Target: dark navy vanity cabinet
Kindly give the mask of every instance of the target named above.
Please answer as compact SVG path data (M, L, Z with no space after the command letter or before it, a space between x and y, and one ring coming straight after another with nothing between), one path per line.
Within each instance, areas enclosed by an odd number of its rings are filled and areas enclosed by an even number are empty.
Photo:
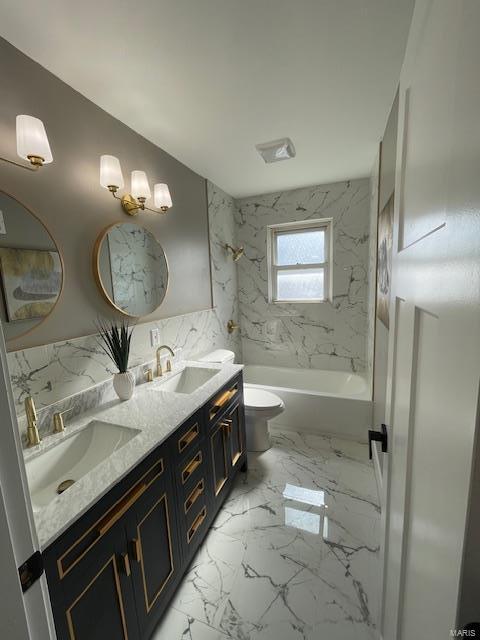
M143 640L150 637L175 590L216 515L238 471L246 468L245 431L242 380L241 375L233 379L151 453L45 550L44 555L48 583L58 640Z

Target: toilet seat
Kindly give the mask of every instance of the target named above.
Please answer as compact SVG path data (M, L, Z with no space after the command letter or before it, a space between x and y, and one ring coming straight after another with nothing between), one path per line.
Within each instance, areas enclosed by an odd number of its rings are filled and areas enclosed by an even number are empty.
M266 390L250 388L244 385L244 401L246 410L250 409L257 411L270 411L273 409L278 409L283 406L283 401L276 395Z

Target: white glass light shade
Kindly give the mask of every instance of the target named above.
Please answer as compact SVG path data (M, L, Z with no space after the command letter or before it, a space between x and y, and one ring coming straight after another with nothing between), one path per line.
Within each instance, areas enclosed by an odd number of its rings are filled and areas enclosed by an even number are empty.
M170 208L172 205L172 201L168 186L168 185L163 183L159 183L154 185L154 202L156 208Z
M100 158L100 185L105 188L114 187L122 189L124 185L123 177L119 160L115 157L110 155L102 155Z
M148 199L151 195L150 187L149 187L147 175L144 171L134 170L131 175L131 194L135 199L142 198Z
M17 153L22 159L29 159L29 156L42 158L45 164L52 162L53 158L44 125L40 119L27 115L16 115Z

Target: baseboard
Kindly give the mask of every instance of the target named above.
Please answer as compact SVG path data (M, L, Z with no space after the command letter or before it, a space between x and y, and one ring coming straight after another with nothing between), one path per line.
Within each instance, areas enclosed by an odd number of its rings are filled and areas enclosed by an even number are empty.
M383 488L383 478L382 469L380 465L380 461L378 452L378 448L376 444L372 443L373 464L378 494L379 503L382 510L383 510L383 499L384 495Z

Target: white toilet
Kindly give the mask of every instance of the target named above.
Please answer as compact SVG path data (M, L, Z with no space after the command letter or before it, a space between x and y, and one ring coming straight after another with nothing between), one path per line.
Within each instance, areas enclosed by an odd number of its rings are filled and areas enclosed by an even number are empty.
M247 450L253 452L258 452L265 451L270 448L271 444L268 428L268 421L281 414L284 410L284 403L280 397L268 391L246 384L244 386L244 397L246 425ZM218 349L198 359L202 362L221 364L233 363L235 355L232 351L223 349Z

